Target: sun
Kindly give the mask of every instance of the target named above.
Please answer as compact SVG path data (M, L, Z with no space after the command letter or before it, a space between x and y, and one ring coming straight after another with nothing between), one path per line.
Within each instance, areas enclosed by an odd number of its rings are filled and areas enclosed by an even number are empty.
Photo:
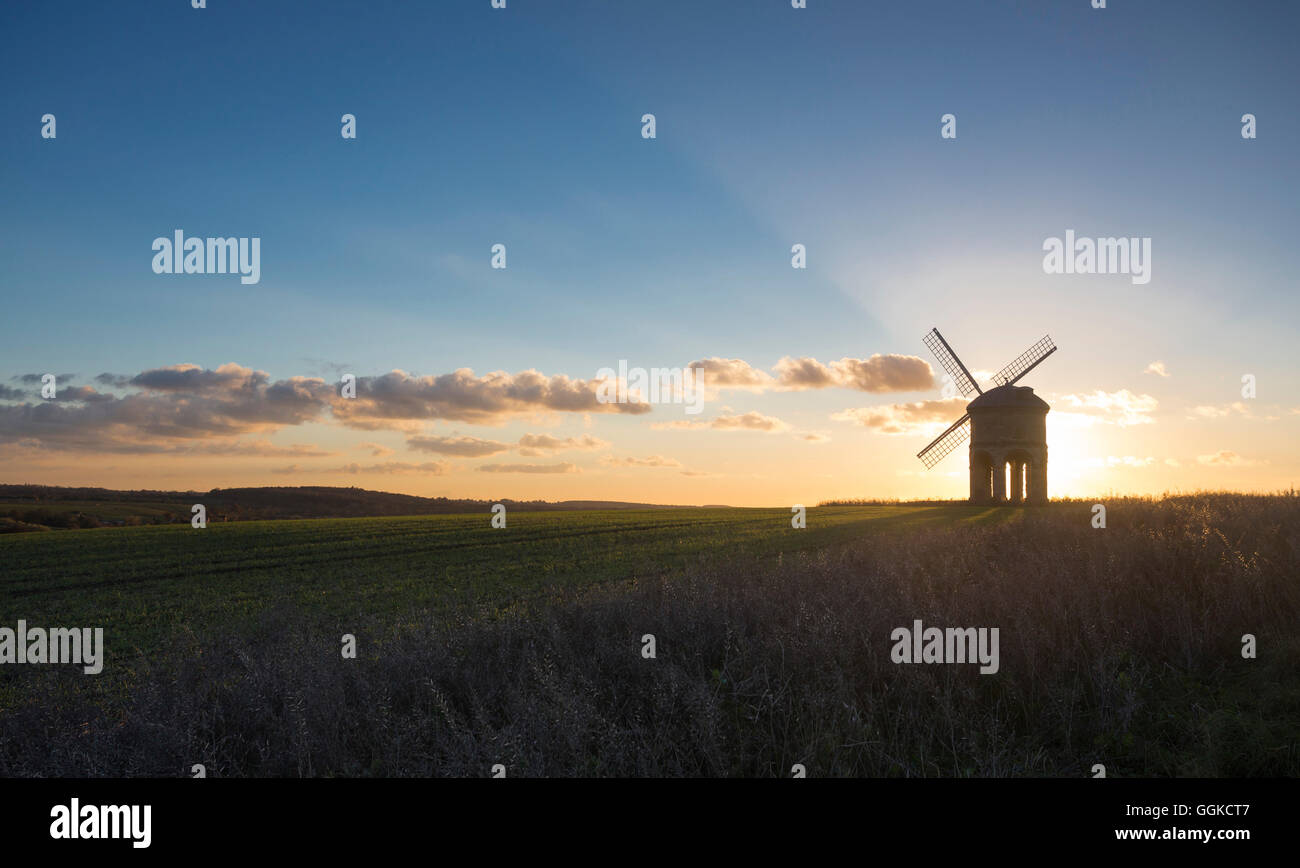
M1096 468L1089 466L1091 447L1095 447L1095 438L1089 434L1092 427L1088 419L1077 414L1049 412L1047 416L1048 468L1048 481L1049 497L1071 497L1097 493Z

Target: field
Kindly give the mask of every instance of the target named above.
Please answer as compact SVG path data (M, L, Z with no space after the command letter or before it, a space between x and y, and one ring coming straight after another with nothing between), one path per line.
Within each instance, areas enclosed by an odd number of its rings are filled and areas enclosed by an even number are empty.
M5 625L21 616L33 624L104 624L114 647L155 655L180 631L239 631L267 608L291 607L313 623L345 628L372 617L481 605L499 608L558 589L679 572L702 559L739 555L760 556L815 548L893 529L1016 520L1019 511L962 506L913 508L895 506L813 509L807 530L793 529L789 510L710 509L513 514L504 529L491 528L489 514L211 524L201 531L186 525L84 530L71 534L26 534L0 538Z
M199 761L214 775L482 775L498 761L517 775L786 775L795 762L817 775L1085 775L1099 762L1112 774L1300 774L1300 586L1297 567L1298 498L1225 495L1110 501L1108 528L1092 528L1089 504L1059 504L1037 509L881 506L811 508L805 529L792 529L789 510L708 509L510 514L507 529L490 528L488 514L260 522L112 528L0 536L0 625L103 626L108 655L103 674L91 678L70 667L5 666L0 672L0 775L178 775ZM1000 674L982 677L970 667L892 664L890 632L918 618L929 624L1001 628ZM340 659L341 634L358 637L358 660ZM1240 654L1245 633L1257 636L1258 658ZM640 654L645 633L657 637L656 658Z
M183 504L139 502L129 503L106 503L90 501L63 501L37 505L0 502L0 534L18 531L44 531L53 528L94 528L105 524L116 526L125 525L158 524L176 520L188 512Z

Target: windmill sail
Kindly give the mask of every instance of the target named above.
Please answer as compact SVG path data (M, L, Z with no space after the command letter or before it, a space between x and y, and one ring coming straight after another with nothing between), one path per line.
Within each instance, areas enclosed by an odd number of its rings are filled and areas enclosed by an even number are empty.
M1010 385L1015 383L1057 349L1049 336L1045 336L993 376L994 381L1000 385Z
M926 447L918 453L917 457L923 461L927 469L931 468L963 443L970 434L970 416L967 414L962 417Z
M923 341L932 352L945 370L952 379L963 396L968 395L973 391L983 394L964 365L952 350L935 327L923 337Z

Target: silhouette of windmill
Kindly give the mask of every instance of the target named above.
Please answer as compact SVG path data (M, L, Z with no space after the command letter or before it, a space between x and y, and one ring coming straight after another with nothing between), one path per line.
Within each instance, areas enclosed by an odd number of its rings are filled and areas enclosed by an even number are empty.
M986 392L979 387L963 363L935 327L922 339L964 396L974 391L980 394L967 405L967 412L917 455L928 469L933 467L969 437L970 503L1047 503L1047 450L1045 418L1050 409L1047 403L1033 394L1032 388L1014 384L1057 349L1049 336L1045 336L992 377L995 385Z

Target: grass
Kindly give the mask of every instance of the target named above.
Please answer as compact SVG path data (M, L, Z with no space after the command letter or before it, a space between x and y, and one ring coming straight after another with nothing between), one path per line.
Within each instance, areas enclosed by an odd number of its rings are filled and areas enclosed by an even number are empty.
M3 539L5 622L110 625L106 673L93 679L61 667L6 667L0 726L0 775L176 775L202 761L213 775L486 775L492 763L506 763L510 775L788 775L792 763L806 764L810 775L1085 775L1100 761L1110 775L1300 775L1300 498L1220 495L1108 501L1108 529L1093 529L1088 503L1018 511L963 507L830 507L808 511L808 530L793 530L783 509L511 516L509 530L491 530L486 516L324 521L80 531ZM999 675L979 676L974 667L892 664L890 631L919 617L928 625L999 627L1002 639ZM341 660L339 636L357 634L360 659ZM642 658L640 638L649 632L657 638L657 658ZM1242 659L1244 633L1257 636L1259 658ZM124 649L118 630L148 654Z
M549 590L679 572L704 557L771 555L820 547L871 533L941 524L1017 520L1018 510L955 506L914 509L902 507L811 509L806 531L792 529L790 511L757 509L666 510L513 514L506 529L491 529L488 514L359 519L325 519L212 524L201 530L179 525L84 530L63 534L16 534L0 538L0 593L6 602L3 625L23 616L31 624L104 625L112 647L154 655L167 646L177 631L235 630L269 608L293 605L315 623L345 626L368 617L487 604L500 609Z

